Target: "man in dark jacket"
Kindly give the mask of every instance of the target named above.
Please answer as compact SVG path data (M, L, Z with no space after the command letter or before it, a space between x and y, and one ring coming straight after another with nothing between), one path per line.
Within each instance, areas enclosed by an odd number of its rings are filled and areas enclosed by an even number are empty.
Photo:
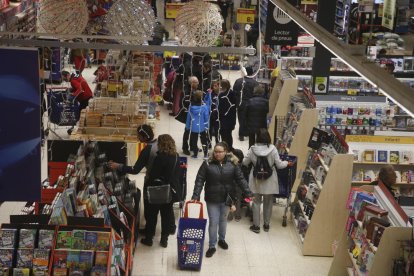
M255 144L255 134L258 129L263 128L267 128L267 114L269 110L269 101L264 96L264 89L260 84L254 88L254 94L252 98L247 102L245 110L245 121L247 125L249 132L249 148Z
M236 123L236 99L234 91L231 89L230 84L228 80L222 80L221 82L220 93L218 97L218 111L219 131L221 140L227 143L230 151L233 150L233 142L232 131L234 130Z
M233 90L235 94L236 98L236 103L237 113L239 124L239 137L240 141L244 141L244 136L249 136L249 131L246 124L244 120L245 118L245 107L247 102L253 95L253 91L254 87L258 85L257 81L251 77L254 73L252 67L247 67L246 72L247 76L243 76L243 77L236 80L233 86Z

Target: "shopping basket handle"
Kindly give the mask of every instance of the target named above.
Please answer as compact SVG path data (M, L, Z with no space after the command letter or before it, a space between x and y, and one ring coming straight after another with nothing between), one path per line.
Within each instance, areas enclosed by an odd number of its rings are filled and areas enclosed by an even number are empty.
M204 218L203 213L203 207L204 207L202 202L193 200L194 201L188 201L185 203L184 212L184 218L188 218L188 205L191 204L199 204L200 206L200 208L199 219L203 219Z

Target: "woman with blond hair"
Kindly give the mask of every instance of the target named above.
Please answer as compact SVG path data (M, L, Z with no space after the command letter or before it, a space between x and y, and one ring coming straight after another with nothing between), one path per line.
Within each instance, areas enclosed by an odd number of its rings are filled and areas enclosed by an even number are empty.
M142 243L148 246L152 246L156 228L158 212L161 214L161 236L160 245L165 248L168 246L168 237L170 233L170 226L172 211L172 204L180 200L181 191L181 187L179 184L179 176L180 164L179 156L177 153L174 139L168 134L163 134L158 137L158 151L153 163L152 169L149 175L148 186L156 185L154 179L162 179L164 183L171 184L172 201L164 204L153 204L149 203L148 207L145 238L141 239L141 243ZM144 196L148 195L146 190L144 187Z

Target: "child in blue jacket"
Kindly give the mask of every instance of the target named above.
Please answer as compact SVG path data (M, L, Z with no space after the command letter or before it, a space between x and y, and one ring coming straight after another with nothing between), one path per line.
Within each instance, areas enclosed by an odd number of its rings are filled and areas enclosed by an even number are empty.
M190 149L193 153L193 158L197 158L198 152L199 151L197 143L199 134L202 145L204 154L204 158L208 158L208 147L209 141L208 137L209 121L209 108L202 100L203 96L203 92L199 90L193 93L193 99L189 111L187 115L186 125L186 129L191 131L190 138Z

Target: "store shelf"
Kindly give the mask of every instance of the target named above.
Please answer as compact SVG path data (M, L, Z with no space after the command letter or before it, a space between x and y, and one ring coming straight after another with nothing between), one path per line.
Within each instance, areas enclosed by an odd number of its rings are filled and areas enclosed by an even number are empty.
M397 163L381 162L354 162L354 164L367 165L383 165L390 164L396 166L414 166L414 164L412 163L406 163L408 164L402 163Z
M296 232L299 238L302 243L304 242L304 238L303 235L299 234L298 229L298 223L297 219L294 218L293 220L295 225Z
M311 172L315 181L318 186L319 189L322 189L322 185L316 178L316 172L311 168L308 169L311 171Z
M350 259L351 259L353 266L354 267L356 272L357 272L357 275L364 276L365 276L365 273L362 273L360 270L358 265L357 264L355 259L354 259L352 254L350 253L348 253Z
M329 171L329 167L325 164L325 162L320 154L317 154L318 157L321 163L321 164L327 173Z
M298 202L300 206L302 213L304 216L308 225L310 225L310 221L306 214L305 215L304 206L303 204L299 199Z

